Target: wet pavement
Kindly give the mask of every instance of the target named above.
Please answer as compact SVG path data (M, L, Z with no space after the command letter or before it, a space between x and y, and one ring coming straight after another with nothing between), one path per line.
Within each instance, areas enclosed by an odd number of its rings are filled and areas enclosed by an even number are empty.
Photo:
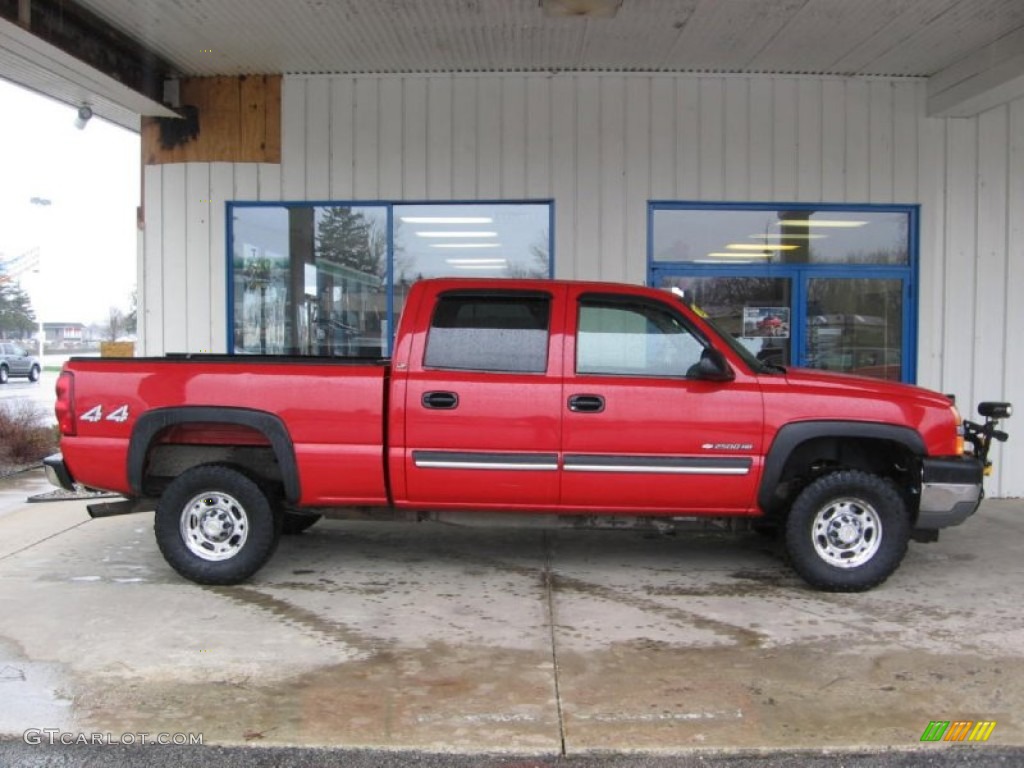
M927 744L929 751L1024 747L1024 559L1024 501L986 501L979 515L932 545L913 544L903 566L886 584L864 595L834 595L812 591L787 569L774 545L752 534L679 534L322 521L302 535L285 538L271 562L245 586L212 588L185 582L163 562L152 536L152 513L90 521L82 502L24 503L26 495L50 490L38 472L0 482L0 732L19 739L28 728L81 734L201 733L205 745L309 746L549 756L624 753L707 755L787 750L910 750L932 720L988 720L997 722L987 745Z

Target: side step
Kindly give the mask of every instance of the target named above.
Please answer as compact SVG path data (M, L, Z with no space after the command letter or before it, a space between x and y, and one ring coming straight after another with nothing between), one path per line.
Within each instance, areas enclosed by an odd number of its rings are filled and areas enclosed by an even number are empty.
M139 498L87 505L87 509L91 518L102 518L155 510L156 500L148 498Z

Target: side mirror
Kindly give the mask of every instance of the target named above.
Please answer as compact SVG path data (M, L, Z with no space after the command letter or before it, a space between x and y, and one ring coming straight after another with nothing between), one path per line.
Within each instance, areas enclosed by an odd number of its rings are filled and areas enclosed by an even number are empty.
M716 349L709 347L704 350L698 363L691 369L690 374L692 378L707 381L717 381L721 382L734 380L735 376L724 355Z

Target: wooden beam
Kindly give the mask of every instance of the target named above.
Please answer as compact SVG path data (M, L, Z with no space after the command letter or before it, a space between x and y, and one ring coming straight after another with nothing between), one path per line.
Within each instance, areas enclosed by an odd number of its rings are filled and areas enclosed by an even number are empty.
M142 125L142 157L146 165L189 162L246 162L281 163L281 77L277 75L261 76L228 76L184 79L180 84L180 101L182 106L195 107L198 111L198 133L195 138L173 147L165 146L161 140L161 120L146 118Z

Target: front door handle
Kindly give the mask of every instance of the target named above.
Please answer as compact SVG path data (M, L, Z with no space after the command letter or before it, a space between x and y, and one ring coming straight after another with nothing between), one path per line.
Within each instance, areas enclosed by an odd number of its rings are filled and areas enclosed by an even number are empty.
M571 395L568 400L568 406L570 411L581 413L599 413L603 411L605 407L605 400L601 395L586 394Z
M458 405L459 400L457 394L453 392L437 391L433 391L424 393L421 400L423 407L431 409L437 409L448 410L455 409Z

